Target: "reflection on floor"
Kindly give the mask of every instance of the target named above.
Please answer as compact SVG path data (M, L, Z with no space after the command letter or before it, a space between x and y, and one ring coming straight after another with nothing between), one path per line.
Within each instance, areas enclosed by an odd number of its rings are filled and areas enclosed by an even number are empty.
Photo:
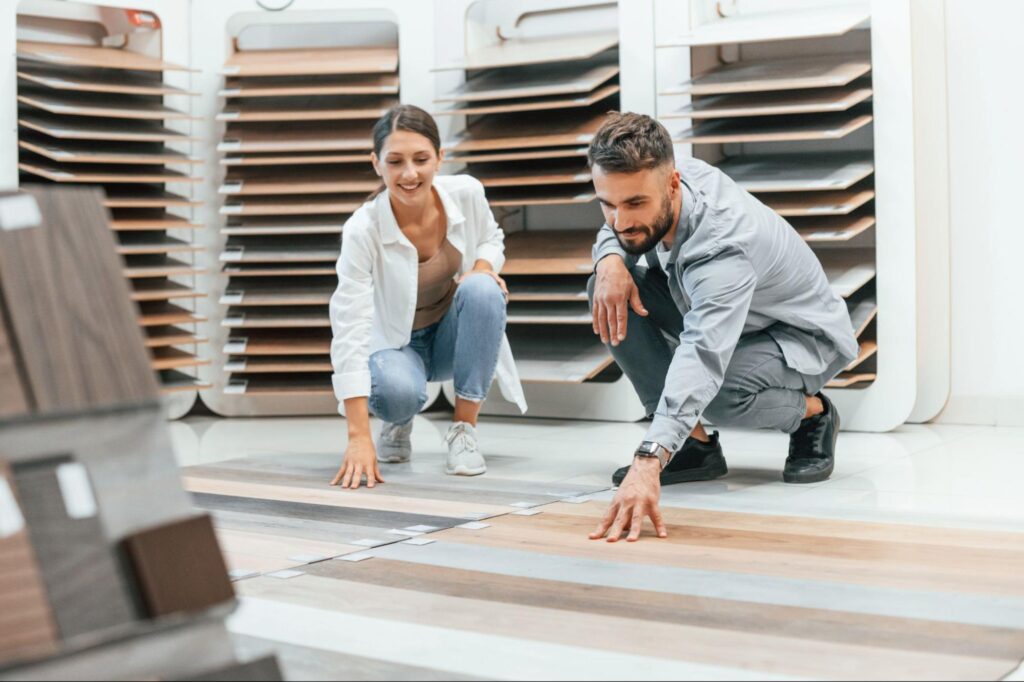
M671 537L610 545L585 539L611 498L609 473L629 459L645 425L492 418L480 427L490 472L475 479L449 478L442 473L444 414L416 419L413 463L385 467L386 484L373 491L344 491L327 486L345 450L345 424L341 419L193 420L172 425L184 474L198 506L213 512L243 603L230 625L243 656L277 650L291 679L521 679L1004 678L1024 659L1024 530L1024 429L936 426L907 426L894 434L843 434L834 479L807 487L784 485L780 473L788 441L780 434L725 430L722 438L732 473L720 481L665 488L662 499Z

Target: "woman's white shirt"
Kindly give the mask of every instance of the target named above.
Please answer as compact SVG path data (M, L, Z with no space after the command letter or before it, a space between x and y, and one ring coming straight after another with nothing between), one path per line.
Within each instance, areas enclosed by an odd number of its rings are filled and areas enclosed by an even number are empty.
M338 285L329 305L333 334L331 356L334 369L333 386L339 404L350 398L369 396L371 391L370 356L380 350L402 348L410 343L417 299L419 259L416 248L401 231L391 207L389 192L385 191L358 209L344 226L341 255L337 263ZM498 273L504 265L504 234L493 217L481 182L467 175L435 176L434 187L442 203L447 219L448 239L461 255L460 275L470 271L479 259L487 260ZM503 340L496 371L496 378L503 397L525 412L527 406L507 337Z

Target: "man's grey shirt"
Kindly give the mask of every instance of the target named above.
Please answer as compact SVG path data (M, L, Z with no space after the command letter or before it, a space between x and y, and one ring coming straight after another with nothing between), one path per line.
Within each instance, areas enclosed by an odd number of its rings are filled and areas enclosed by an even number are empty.
M682 176L682 206L676 235L666 267L671 294L684 316L684 327L666 379L665 387L647 438L676 452L694 428L704 410L720 391L729 362L741 336L765 331L777 341L788 366L806 376L822 375L840 356L850 362L858 356L858 346L845 302L831 289L819 260L796 231L782 218L716 168L696 159L686 159L677 166ZM609 255L618 253L632 270L640 258L626 254L610 226L602 226L593 251L594 263Z

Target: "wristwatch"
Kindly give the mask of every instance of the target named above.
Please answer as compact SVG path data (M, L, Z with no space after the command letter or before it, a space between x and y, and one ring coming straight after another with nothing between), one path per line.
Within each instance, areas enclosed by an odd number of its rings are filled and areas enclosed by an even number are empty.
M660 463L662 469L664 469L671 459L673 453L658 443L651 441L643 441L635 452L635 457L657 459Z

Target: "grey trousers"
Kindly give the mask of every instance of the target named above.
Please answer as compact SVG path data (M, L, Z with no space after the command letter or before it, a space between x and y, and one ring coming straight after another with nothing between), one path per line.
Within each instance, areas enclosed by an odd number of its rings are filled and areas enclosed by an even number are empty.
M806 396L816 394L843 369L845 362L840 356L823 374L816 376L804 375L789 367L778 344L768 333L762 331L741 337L730 361L719 393L706 407L703 417L715 425L775 429L788 433L796 432L806 413ZM657 268L638 267L631 270L649 317L642 317L630 310L626 339L617 346L608 345L610 352L631 382L648 414L653 414L659 404L675 348L668 338L678 339L683 330L683 316L671 295L665 273ZM595 280L592 276L587 291L592 305Z

